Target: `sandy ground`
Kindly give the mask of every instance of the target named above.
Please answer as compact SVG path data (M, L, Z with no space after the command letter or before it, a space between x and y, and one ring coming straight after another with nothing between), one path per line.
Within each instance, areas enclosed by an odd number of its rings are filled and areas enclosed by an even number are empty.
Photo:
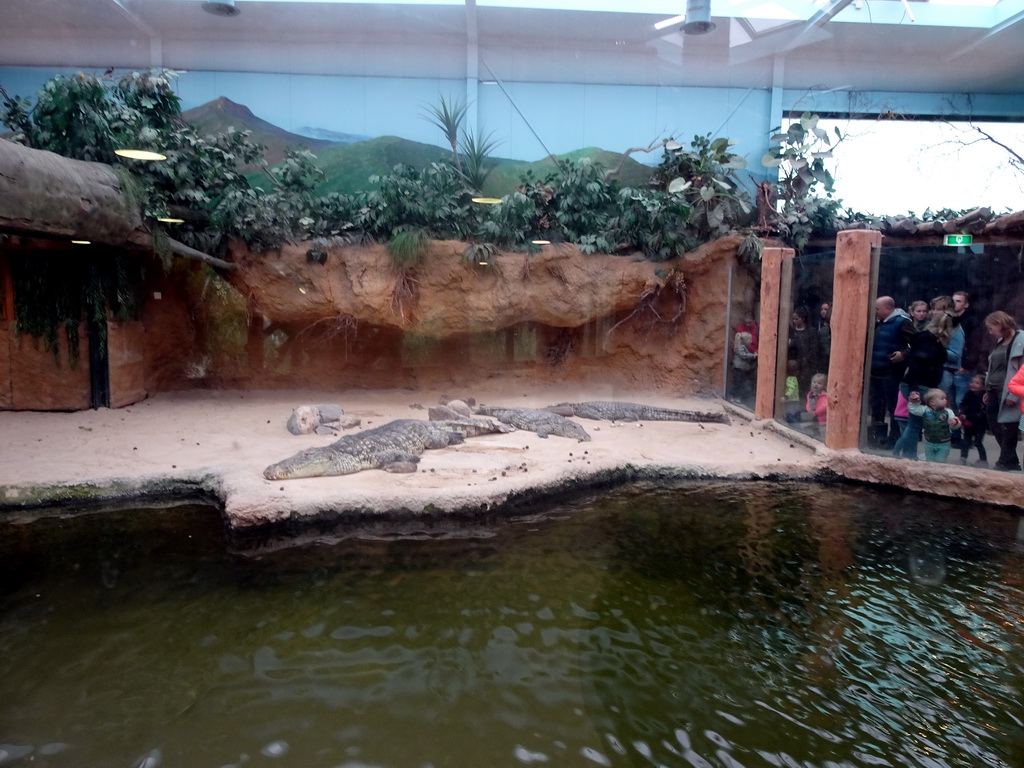
M269 481L262 474L266 467L307 447L330 444L336 436L291 435L285 424L296 405L334 402L362 422L355 430L371 428L397 418L427 418L426 407L440 403L442 396L468 398L491 405L539 407L565 401L613 399L677 408L720 411L730 408L718 400L648 396L600 388L585 392L552 388L528 393L393 391L204 391L160 394L130 407L68 413L0 412L0 506L17 509L47 501L80 497L83 484L93 496L143 498L174 488L206 488L222 500L230 524L241 527L324 513L493 509L535 491L549 492L574 483L585 485L627 466L651 475L753 478L772 475L813 476L828 460L828 451L765 424L755 423L731 410L732 424L665 422L619 423L576 419L593 437L588 443L524 431L468 438L465 444L424 452L417 471L406 475L370 470L349 476Z

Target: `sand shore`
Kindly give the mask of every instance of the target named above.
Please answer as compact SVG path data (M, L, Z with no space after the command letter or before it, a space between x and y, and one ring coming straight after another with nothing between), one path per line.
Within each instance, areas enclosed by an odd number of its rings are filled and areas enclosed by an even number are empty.
M565 401L615 399L678 408L723 411L721 400L657 397L617 392L548 389L526 395L496 392L352 391L205 391L162 393L130 407L66 413L0 412L0 504L9 509L77 496L145 496L169 489L207 489L219 498L232 525L245 526L322 513L457 510L499 506L511 499L576 483L584 485L625 469L682 476L755 477L783 474L809 478L824 462L813 448L753 425L734 414L731 425L670 422L622 423L578 420L592 436L590 443L520 431L471 438L461 445L423 453L417 472L400 475L373 469L349 476L273 481L263 479L264 468L305 448L334 442L336 436L291 435L285 424L296 405L334 402L362 423L351 431L375 427L397 418L427 418L427 407L438 404L442 396L469 397L491 405L539 407Z
M409 514L493 509L572 488L631 477L811 478L834 474L855 480L1015 506L1024 503L1024 475L866 456L856 451L832 451L771 422L759 422L720 400L656 396L597 388L587 391L549 388L524 393L501 391L446 392L398 390L302 391L200 391L161 393L130 407L66 413L0 411L0 509L19 514L47 504L137 499L142 507L149 498L199 492L219 500L232 527L247 527L312 516L399 512ZM666 407L729 412L732 424L667 422L616 423L577 419L593 437L585 442L521 431L469 438L464 444L425 452L415 473L397 474L372 469L348 476L266 481L263 469L305 448L334 442L336 436L292 435L285 425L295 406L334 402L362 423L352 430L372 428L397 418L427 418L427 408L445 396L469 398L491 405L541 407L559 402L597 399L639 402Z

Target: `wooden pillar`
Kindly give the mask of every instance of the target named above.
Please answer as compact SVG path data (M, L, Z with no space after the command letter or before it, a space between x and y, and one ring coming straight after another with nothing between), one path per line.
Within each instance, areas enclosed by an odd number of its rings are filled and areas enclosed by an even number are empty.
M779 326L780 294L782 287L782 266L784 261L792 259L795 254L794 249L773 247L765 247L762 252L758 356L755 408L754 412L757 419L765 419L774 417L776 393L776 362L779 356Z
M831 327L831 353L828 377L828 417L824 445L834 449L857 448L859 443L866 369L866 349L874 302L872 283L873 248L880 247L882 236L878 231L857 230L840 232L837 236L833 291L833 305Z
M0 253L0 321L11 321L13 324L15 311L14 304L13 281L11 274L9 259L6 254Z

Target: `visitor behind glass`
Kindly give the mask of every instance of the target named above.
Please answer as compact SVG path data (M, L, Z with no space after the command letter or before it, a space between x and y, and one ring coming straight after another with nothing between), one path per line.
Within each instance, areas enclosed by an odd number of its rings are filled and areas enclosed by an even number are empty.
M908 403L909 415L907 425L893 447L893 457L916 460L922 425L921 416L909 408L909 404L913 401L911 395L916 392L921 398L929 390L937 387L941 382L947 358L947 345L955 329L950 314L939 312L932 316L926 329L913 334L907 349L903 354L907 360L906 374L899 386L899 390Z
M996 338L996 343L989 355L985 398L989 427L1000 448L1000 455L993 468L1005 471L1016 471L1022 469L1017 453L1021 398L1009 390L1008 385L1018 372L1024 357L1024 332L1018 330L1016 322L1007 312L997 311L985 316L985 325L989 333Z
M914 332L913 323L905 311L897 308L893 299L887 295L876 299L875 308L876 319L874 341L872 349L868 396L871 421L869 440L878 447L891 447L898 435L898 428L893 417L900 384L906 369L904 350L908 348L910 339Z

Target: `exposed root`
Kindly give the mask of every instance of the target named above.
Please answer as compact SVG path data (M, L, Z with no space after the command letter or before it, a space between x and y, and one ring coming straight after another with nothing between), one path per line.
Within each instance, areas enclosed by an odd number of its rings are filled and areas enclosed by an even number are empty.
M405 307L406 302L412 303L418 296L419 290L419 281L415 279L407 269L401 267L397 272L395 285L392 294L392 311L400 317L403 324L407 322Z
M634 309L606 332L602 345L602 351L608 353L611 336L616 329L635 318L647 318L640 331L646 336L655 326L665 325L674 330L685 313L686 307L686 283L682 272L673 270L667 277L663 284L645 290L640 296ZM655 305L664 295L673 297L673 313L664 318Z
M344 314L336 317L322 318L302 328L295 336L297 340L304 339L316 332L316 338L309 342L309 346L313 347L329 343L341 335L346 343L355 336L358 329L358 321L350 315Z

